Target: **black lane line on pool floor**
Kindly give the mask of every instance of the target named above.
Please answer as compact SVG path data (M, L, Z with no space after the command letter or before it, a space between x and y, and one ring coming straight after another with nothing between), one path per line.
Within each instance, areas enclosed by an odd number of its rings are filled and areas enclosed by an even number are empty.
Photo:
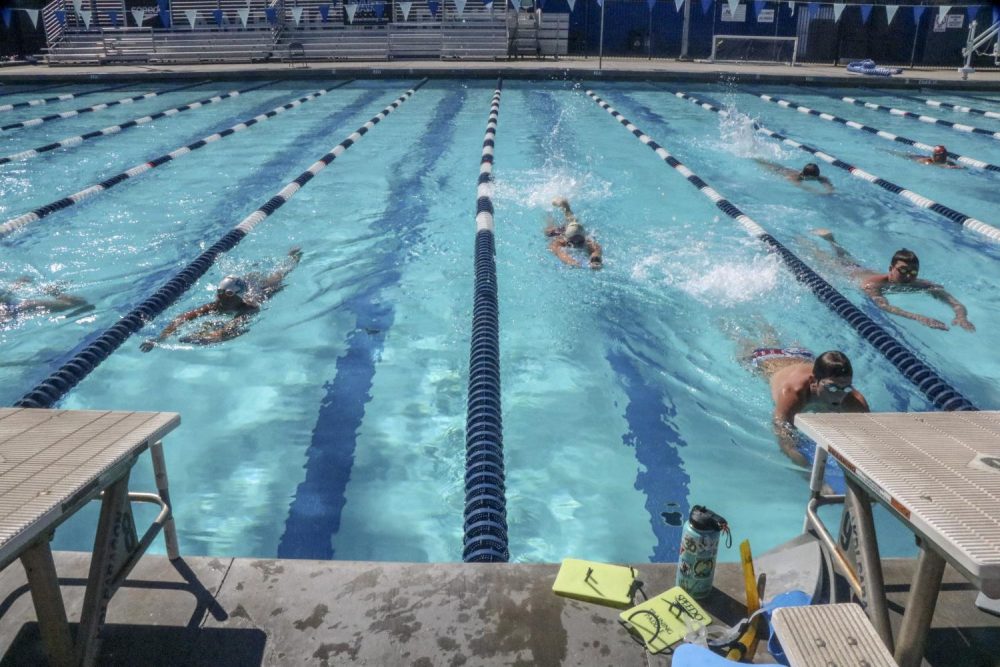
M71 85L70 83L61 83L57 84L53 84L22 90L5 90L10 86L6 86L0 83L0 97L4 97L12 95L26 95L33 94Z
M813 116L830 122L834 122L850 128L872 134L881 138L911 146L932 153L935 146L895 134L823 111L815 110L789 100L770 95L752 93L759 98L785 108L793 109L801 113ZM948 157L960 162L977 168L1000 173L1000 165L991 164L978 159L951 152L947 152Z
M89 95L117 90L134 85L130 83L113 86L81 93L69 93L47 98L42 98L7 104L0 104L0 112L6 112L21 108L31 107L45 105L75 99ZM35 91L21 91L21 94L30 93Z
M75 117L82 114L98 112L115 106L124 105L153 98L162 95L180 91L206 84L206 80L181 86L147 93L79 109L44 116L20 122L0 126L0 131L4 131L37 126L43 123Z
M777 254L796 279L808 287L819 300L853 327L910 381L929 401L941 410L976 410L975 406L934 371L849 301L769 233L680 162L661 146L590 90L585 92L600 107L606 111L641 142L649 147L665 162L680 174L729 217L735 220L752 236L765 244L769 251Z
M938 125L960 132L989 137L995 140L1000 140L1000 132L945 120L900 109L869 102L853 97L841 96L839 100L869 109L879 111L929 124Z
M122 123L47 144L36 148L23 151L0 158L0 165L15 161L23 161L37 157L46 152L61 148L68 148L77 146L90 139L121 133L129 129L149 123L160 118L176 115L185 111L197 109L217 103L272 84L270 82L254 86L221 94L168 109L163 110Z
M456 90L449 93L436 103L428 116L432 121L420 131L419 142L387 170L395 176L390 182L386 208L371 227L382 238L381 249L370 252L373 262L364 272L368 278L361 289L345 299L337 310L353 316L355 327L346 335L346 347L336 360L332 378L324 384L324 392L310 442L305 454L304 477L296 488L277 548L278 558L333 559L337 553L335 542L340 528L359 435L385 340L395 321L395 308L384 292L399 285L409 252L423 241L430 202L414 194L443 155L445 148L453 143L454 123L433 120L453 116L465 92Z
M130 337L162 313L201 278L215 262L219 255L234 248L258 225L282 206L341 154L360 139L377 124L403 103L427 82L425 78L368 121L242 221L166 283L155 293L97 337L69 361L17 401L14 407L50 408L106 359Z
M921 103L934 108L940 108L949 110L958 113L963 113L982 116L995 119L1000 119L1000 112L990 111L962 105L955 104L938 100L906 95L899 92L893 91L894 96Z
M475 223L473 308L472 317L466 423L466 457L463 562L508 562L510 558L506 506L500 372L499 317L493 206L495 141L502 91L502 79L498 79L490 106L482 148L477 187Z
M327 88L320 90L237 124L226 129L207 136L193 143L179 148L169 153L138 165L78 192L6 221L0 225L0 239L32 223L103 192L129 179L133 178L210 144L244 130L323 95L330 91L348 84L352 79Z
M920 207L928 209L951 221L978 233L996 243L1000 243L1000 229L930 199L887 180L878 177L838 158L811 146L802 143L769 129L753 120L752 125L755 130L770 137L809 153L822 160L849 173L855 177L868 182L899 196ZM685 99L702 108L728 117L729 112L680 91L671 93L680 99Z

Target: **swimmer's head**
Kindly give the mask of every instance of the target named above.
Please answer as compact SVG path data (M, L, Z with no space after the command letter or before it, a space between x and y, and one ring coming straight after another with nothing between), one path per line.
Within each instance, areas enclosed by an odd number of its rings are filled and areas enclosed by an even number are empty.
M825 352L817 357L813 367L811 389L816 399L834 408L839 407L846 397L852 393L853 368L848 358L842 351L833 350Z
M244 279L237 276L229 275L224 278L219 284L217 291L217 298L238 298L242 300L248 289L248 285Z
M948 154L947 148L943 145L938 145L933 148L932 154L932 159L936 162L944 162L947 160Z
M889 281L893 283L910 283L917 279L919 271L919 258L913 251L903 248L896 252L891 259L888 276Z
M818 166L814 163L808 163L804 165L800 175L804 178L820 178L820 170Z
M557 197L552 200L552 205L555 207L561 208L567 211L571 209L568 200L564 197Z
M586 233L581 223L573 221L566 225L563 235L564 239L568 242L575 245L582 244L586 239Z

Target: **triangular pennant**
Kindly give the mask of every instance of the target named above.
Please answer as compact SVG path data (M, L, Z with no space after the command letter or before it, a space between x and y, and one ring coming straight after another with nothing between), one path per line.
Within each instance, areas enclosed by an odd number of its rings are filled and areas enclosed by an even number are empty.
M144 21L145 17L145 8L135 8L130 11L136 24L136 25L141 27Z
M791 1L790 1L786 4L788 4L789 11L791 15L795 15L796 3Z
M569 6L570 12L571 13L574 11L575 7L575 1L577 0L567 0Z
M484 1L484 7L488 9L489 10L491 19L493 18L494 3L491 1Z
M357 3L347 3L345 7L348 19L348 23L353 23L354 17L357 10Z
M650 12L652 12L656 2L656 0L647 0L647 4Z
M938 17L944 17L949 13L952 8L952 6L939 5L938 10Z
M385 6L384 2L375 2L373 7L375 15L377 19L382 19L384 16Z
M321 17L321 22L324 23L328 22L329 17L330 5L328 4L322 4L318 6L318 10Z
M833 10L835 22L838 22L846 6L846 3L833 3Z
M460 16L462 16L466 4L466 0L454 0L455 2L457 13Z
M733 16L735 16L738 7L741 0L726 0L729 7L730 13Z
M247 27L250 10L249 8L242 8L237 10L237 13L245 30L246 26Z
M8 29L11 25L12 15L12 8L3 8L0 12L0 17L2 17L3 22Z
M815 19L818 15L820 8L820 4L817 2L807 2L808 11L808 15L811 19Z
M76 13L80 13L79 12L82 6L82 0L72 0L72 5Z
M214 18L217 25L222 26L224 22L224 12L220 9L216 9L211 12Z
M170 0L157 0L160 21L164 28L171 28L170 5Z
M292 13L293 21L296 27L300 25L304 9L303 7L292 7ZM351 20L353 20L353 11L351 14ZM357 6L355 3L355 10Z
M755 18L759 17L760 13L763 9L766 3L766 0L754 0L754 14Z
M119 12L115 10L110 10L106 13L108 13L109 20L113 28L119 26Z
M398 4L403 14L404 21L408 21L408 17L412 6L412 1L410 0L398 2Z
M676 12L680 14L681 8L682 8L685 1L686 0L674 0L675 8Z
M37 29L38 25L39 10L35 9L24 9L28 16L33 26L33 27Z
M194 29L197 19L198 13L198 9L187 9L183 11L187 19L191 28Z
M437 16L438 11L439 7L439 3L435 0L428 0L428 7L430 11L432 16Z
M701 0L701 5L703 14L706 15L708 14L712 5L712 0Z
M598 5L599 6L603 8L603 0L596 0Z
M65 26L66 22L66 10L56 10L55 15L57 22L61 25Z
M83 20L85 25L85 29L89 30L91 22L92 16L92 10L83 10L81 9L78 13Z
M891 24L896 13L898 9L898 5L885 5L885 8L887 20L887 24Z
M967 6L966 10L967 18L968 22L974 21L981 7L977 5Z
M874 5L866 4L862 4L860 7L861 15L863 24L866 24L868 21Z

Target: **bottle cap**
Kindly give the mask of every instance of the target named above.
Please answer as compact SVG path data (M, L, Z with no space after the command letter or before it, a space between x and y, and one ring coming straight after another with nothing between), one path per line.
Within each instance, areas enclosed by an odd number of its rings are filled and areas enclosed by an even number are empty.
M690 525L697 530L704 531L722 531L728 529L728 524L725 518L704 506L696 505L692 507L689 518Z

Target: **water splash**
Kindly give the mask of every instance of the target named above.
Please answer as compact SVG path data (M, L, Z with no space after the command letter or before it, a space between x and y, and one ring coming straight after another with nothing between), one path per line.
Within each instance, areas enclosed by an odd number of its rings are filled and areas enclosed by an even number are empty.
M719 147L723 150L738 157L747 158L783 159L787 157L787 153L775 142L766 138L754 128L755 119L747 114L740 111L733 105L727 105L728 116L719 115Z

